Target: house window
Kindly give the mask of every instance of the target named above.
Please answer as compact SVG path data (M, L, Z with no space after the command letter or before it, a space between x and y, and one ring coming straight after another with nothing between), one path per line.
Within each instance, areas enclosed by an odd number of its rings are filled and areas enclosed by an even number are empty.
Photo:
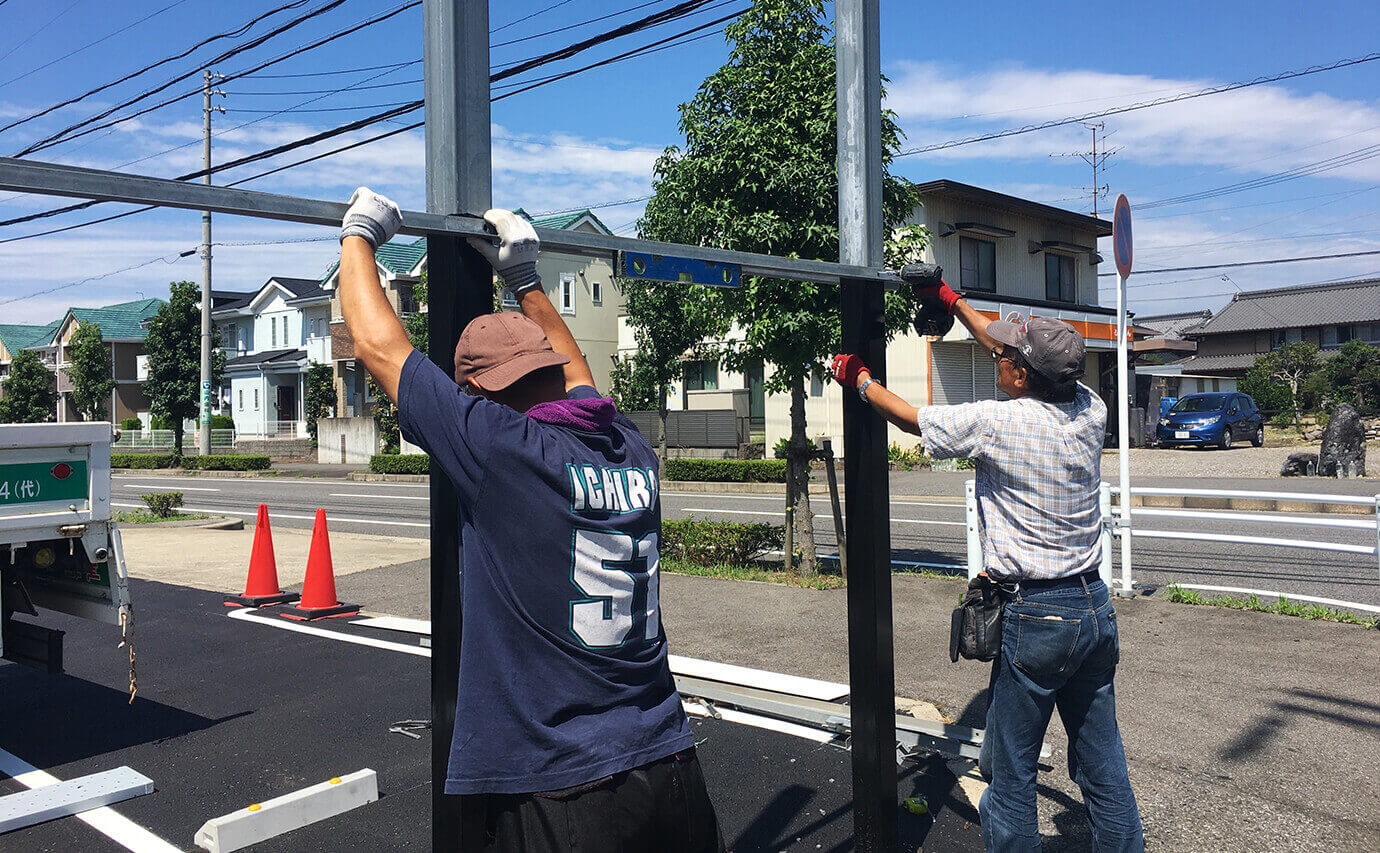
M253 389L253 407L255 411L258 411L260 407L259 390L257 387Z
M705 390L718 390L718 366L716 361L702 361L686 361L684 368L684 382L686 391Z
M243 412L244 409L244 398L243 389L239 389L238 394L238 409Z
M1046 300L1060 302L1074 302L1076 298L1076 283L1074 258L1071 256L1045 253L1046 293Z
M282 316L282 327L283 345L286 347L291 345L289 338L289 316Z
M817 368L811 371L810 397L823 397L825 384L822 373Z
M960 240L960 286L963 291L973 290L992 292L996 291L995 274L995 250L996 246L994 242L963 236Z
M518 308L519 304L515 296L505 287L502 293L501 303L503 307L513 309Z
M594 305L602 305L602 283L598 281L593 281L591 284L591 300Z
M406 315L417 313L419 309L418 303L413 293L411 285L400 285L398 294L399 304L399 314Z
M277 348L277 327L276 318L270 317L271 348Z
M1296 343L1302 341L1302 329L1295 328L1285 330L1285 343Z
M1286 330L1270 330L1270 351L1279 350L1287 341Z
M1345 343L1357 336L1355 327L1348 325L1322 327L1321 342L1323 347L1335 347Z
M237 323L227 323L224 328L224 342L226 347L237 352L238 352Z
M575 277L573 273L560 273L560 313L570 315L575 315Z

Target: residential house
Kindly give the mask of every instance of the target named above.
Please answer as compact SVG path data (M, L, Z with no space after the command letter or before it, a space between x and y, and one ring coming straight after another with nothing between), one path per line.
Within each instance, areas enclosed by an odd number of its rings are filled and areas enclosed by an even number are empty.
M125 419L135 417L147 422L150 416L150 404L143 387L148 374L144 347L147 331L146 324L165 303L163 299L149 298L95 308L71 307L57 324L55 332L46 344L34 346L56 370L58 396L57 419L61 423L81 420L72 398L72 383L66 371L70 358L70 341L80 321L99 325L103 341L111 349L112 377L116 382L107 411L107 418L116 424Z
M1285 287L1236 293L1230 302L1212 317L1184 333L1197 342L1197 352L1179 365L1184 379L1212 377L1241 378L1259 356L1287 343L1303 341L1316 345L1324 360L1337 352L1343 344L1355 338L1380 345L1380 278L1369 278L1325 284Z
M33 349L50 344L60 321L54 321L42 326L32 325L0 324L0 398L4 395L3 382L9 375L11 362L15 354L24 349ZM46 355L50 357L55 354L50 352ZM50 370L53 363L49 362Z
M933 238L922 259L942 266L946 281L982 313L994 319L1014 314L1051 316L1069 323L1082 333L1089 347L1084 382L1111 404L1115 395L1116 311L1099 303L1097 239L1112 234L1108 221L953 181L935 180L918 186L922 201L907 222L927 226ZM994 360L958 322L942 339L922 338L907 330L888 347L888 387L917 405L962 403L998 397ZM763 399L762 381L770 375L771 366L744 374L725 373L714 362L686 361L682 385L672 395L671 408L697 408L694 398L712 390L741 389L748 395L750 411L764 413L764 437L768 448L790 433L789 394ZM831 437L841 446L842 420L841 396L821 371L808 382L806 414L810 437ZM909 447L917 440L893 427L889 439ZM624 354L634 351L632 336L625 330L621 341Z
M330 295L322 289L318 280L277 276L269 278L258 290L246 292L212 291L212 317L227 357L223 382L213 410L233 417L238 434L251 436L306 437L306 375L312 363L330 363Z
M567 324L590 365L598 389L607 393L614 354L618 351L618 324L624 301L614 285L612 264L608 261L543 250L537 264L545 290ZM371 413L375 397L367 381L367 373L354 357L353 341L345 326L336 289L339 266L334 264L320 284L331 293L331 357L335 366L338 415L357 416ZM422 310L411 290L426 271L426 237L403 243L394 241L380 247L376 253L377 272L387 298L401 317ZM520 214L529 218L537 227L581 231L608 235L612 232L589 210L535 218L518 208ZM500 310L517 310L517 304L503 294Z

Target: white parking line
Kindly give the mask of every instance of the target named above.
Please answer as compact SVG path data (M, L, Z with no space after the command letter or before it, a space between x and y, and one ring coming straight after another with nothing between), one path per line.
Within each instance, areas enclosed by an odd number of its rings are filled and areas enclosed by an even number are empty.
M182 849L169 843L108 806L103 806L73 815L124 848L135 853L178 853ZM45 771L39 769L3 749L0 749L0 774L7 775L27 788L32 789L58 784L61 780Z
M351 518L328 515L328 520L337 523L346 523L372 525L429 528L430 523ZM240 511L218 508L184 506L179 509L192 512L238 516L253 518L257 516L257 511ZM314 520L315 515L286 514L269 511L270 519ZM112 502L112 507L143 508L143 504L120 503Z
M359 493L330 493L329 496L336 497L359 498L386 498L388 500L403 500L426 501L430 500L429 496L408 496L394 495L384 496L375 494Z
M688 513L695 512L711 513L731 515L753 515L782 517L784 512L778 512L692 507L688 507L681 510ZM964 526L967 522L920 519L890 519L894 523L926 524L948 526ZM827 513L816 513L816 515L827 518Z
M703 499L709 497L726 500L761 501L769 501L779 503L784 503L784 496L760 496L725 494L662 492L662 497L683 497ZM918 506L963 509L962 501L948 502L932 502L893 500L891 506ZM824 499L828 496L812 495L812 500L819 499Z
M155 489L185 491L194 491L217 492L222 491L217 488L177 486L172 486L148 484L123 484L122 487L129 489Z
M431 657L431 649L419 646L414 646L318 628L288 621L284 619L265 619L252 616L252 608L230 610L227 614L230 618L329 639L424 657Z

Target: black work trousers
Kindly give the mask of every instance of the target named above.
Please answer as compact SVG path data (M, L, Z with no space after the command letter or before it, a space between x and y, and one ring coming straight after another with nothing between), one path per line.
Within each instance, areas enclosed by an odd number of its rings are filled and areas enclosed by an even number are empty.
M694 747L633 769L567 789L529 794L467 794L462 805L461 853L710 853L723 853L724 846L714 810L709 798Z

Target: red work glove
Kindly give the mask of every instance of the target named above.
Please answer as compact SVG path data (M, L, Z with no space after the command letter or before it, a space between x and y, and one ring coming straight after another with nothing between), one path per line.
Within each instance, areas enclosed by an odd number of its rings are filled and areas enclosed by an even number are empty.
M917 286L914 291L919 295L931 295L936 297L941 301L948 312L953 313L955 304L962 296L953 290L941 279L938 285L932 285L927 287Z
M865 371L870 372L863 361L859 356L851 354L839 354L834 357L831 367L831 372L838 383L847 389L856 390L859 374Z

